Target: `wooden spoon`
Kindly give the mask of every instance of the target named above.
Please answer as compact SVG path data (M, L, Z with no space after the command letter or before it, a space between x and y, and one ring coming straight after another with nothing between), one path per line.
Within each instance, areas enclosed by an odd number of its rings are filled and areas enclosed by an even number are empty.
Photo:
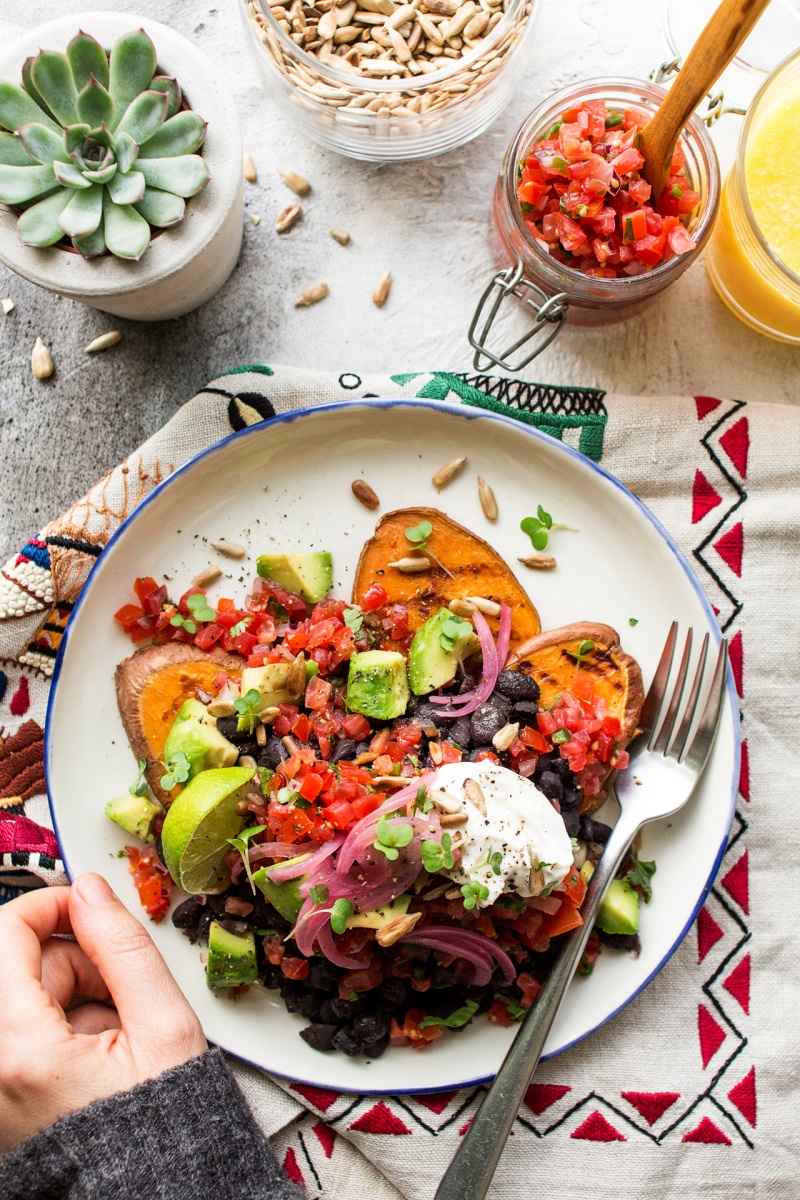
M641 133L639 148L645 159L642 173L651 185L655 200L659 200L667 179L674 147L688 119L731 61L770 0L722 0L696 41L677 75L676 79L650 122Z

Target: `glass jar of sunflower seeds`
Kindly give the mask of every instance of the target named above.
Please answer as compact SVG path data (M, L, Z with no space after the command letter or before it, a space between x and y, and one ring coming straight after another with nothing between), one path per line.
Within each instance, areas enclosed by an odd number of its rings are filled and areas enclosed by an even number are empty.
M468 142L489 127L507 105L524 66L524 53L539 0L356 0L241 0L247 36L265 87L280 108L291 115L314 140L342 154L364 161L407 161L436 155Z

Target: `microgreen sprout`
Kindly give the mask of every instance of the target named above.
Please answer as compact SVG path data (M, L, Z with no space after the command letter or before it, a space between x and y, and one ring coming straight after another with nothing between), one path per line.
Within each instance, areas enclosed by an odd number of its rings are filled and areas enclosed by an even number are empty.
M587 659L589 655L595 648L595 642L590 639L585 639L579 644L577 652L566 651L566 653L575 660L577 668Z
M430 521L423 519L417 526L406 528L405 533L406 538L414 548L424 551L450 578L455 578L430 548L428 544L428 539L434 530Z
M262 825L244 828L237 837L228 839L228 841L241 855L247 877L253 892L255 895L256 889L253 879L252 870L249 858L249 843L251 839L264 830L267 827Z
M326 902L329 897L329 888L323 884L319 884L309 888L309 897L314 904L321 904Z
M252 734L258 721L258 712L261 702L261 695L257 688L252 688L242 696L233 701L233 707L239 715L239 720L237 724L237 729Z
M162 788L166 791L170 791L178 784L184 783L189 779L190 765L185 753L177 750L166 763L167 773L162 776L160 783Z
M472 623L454 615L443 622L439 635L439 645L446 652L451 652L455 650L459 654L459 645L474 633Z
M413 829L410 823L404 822L393 826L387 819L378 823L376 830L376 840L373 848L382 852L388 860L394 860L398 859L399 849L409 845L413 837Z
M359 607L351 607L344 610L342 617L346 626L351 629L356 636L361 633L363 624L363 613Z
M215 621L216 613L208 604L205 594L199 593L194 593L187 597L186 604L195 620L206 622Z
M465 884L461 886L464 908L468 910L474 909L478 899L484 900L489 898L489 889L484 885L476 881Z
M186 618L181 614L176 612L170 619L170 625L177 627L183 627L188 633L193 634L197 632L197 624L190 618Z
M489 860L493 873L498 876L501 874L502 854L500 851L496 851L490 855Z
M575 528L564 523L554 522L551 515L539 504L537 510L537 516L524 518L520 524L521 530L529 536L535 550L540 551L544 550L548 544L549 536L552 531L561 529L577 532Z
M147 782L145 776L145 772L147 764L146 759L139 759L137 762L137 769L138 773L135 782L130 786L130 791L133 795L140 796L144 795L147 789Z
M353 915L354 909L353 904L348 900L344 898L339 898L334 904L331 911L330 924L334 933L341 934L345 932L347 921L349 917Z
M628 621L629 626L634 627L638 624L638 619L636 618L631 617Z
M421 844L421 852L423 865L430 874L435 874L443 869L451 869L454 865L454 860L451 850L452 842L450 834L445 832L442 836L441 844L433 840L424 840Z
M420 787L417 792L413 805L414 809L426 815L434 806L433 800L429 797L425 787Z

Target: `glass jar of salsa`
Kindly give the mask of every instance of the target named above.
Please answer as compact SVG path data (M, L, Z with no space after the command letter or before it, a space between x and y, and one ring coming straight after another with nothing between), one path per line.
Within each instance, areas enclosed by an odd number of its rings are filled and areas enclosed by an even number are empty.
M737 157L723 188L719 219L708 249L709 274L721 298L738 317L755 330L786 343L800 344L800 236L796 219L796 169L800 161L797 138L800 115L800 51L796 51L768 77L752 103L740 135Z
M636 122L646 123L648 112L655 112L665 93L657 84L622 78L583 82L554 93L526 119L507 148L495 188L494 217L503 265L481 296L469 332L478 371L490 366L517 372L551 342L564 325L593 326L617 323L635 315L676 280L701 253L713 225L719 202L720 180L716 152L701 119L693 115L683 132L671 179L659 205L650 202L648 186L636 167L643 161L636 151ZM534 315L533 327L504 350L490 350L487 337L507 295L521 299ZM534 187L523 187L530 176Z

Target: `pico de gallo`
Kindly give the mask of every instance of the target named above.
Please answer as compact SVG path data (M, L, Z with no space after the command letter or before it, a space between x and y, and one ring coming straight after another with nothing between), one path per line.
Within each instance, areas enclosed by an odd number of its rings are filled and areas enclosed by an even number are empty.
M649 110L632 104L620 112L602 100L587 100L564 111L518 166L517 199L528 231L545 247L552 258L596 278L610 279L640 275L672 257L696 248L687 226L701 199L687 177L684 148L679 140L673 154L667 183L656 206L652 201L651 185L640 173L645 161L639 147L641 132L653 117Z
M313 1048L376 1057L392 1044L420 1048L486 1012L490 1021L508 1025L523 1018L545 980L560 937L581 924L580 905L609 828L580 811L584 797L596 795L609 771L627 766L619 725L578 660L571 689L543 710L534 678L505 668L512 615L504 604L496 639L480 611L467 624L481 651L464 660L452 682L426 695L405 695L395 716L376 717L354 710L354 664L378 650L394 663L415 652L408 610L376 583L356 606L325 596L311 602L270 579L257 578L245 600L210 599L203 588L191 587L174 602L153 578L141 577L133 583L137 602L122 605L114 619L140 648L126 663L159 662L159 648L176 643L192 649L176 725L189 703L200 713L196 730L214 726L215 752L227 746L225 764L253 768L238 808L243 829L224 851L225 886L181 900L171 918L193 941L208 941L208 982L235 997L253 983L279 989L288 1009L310 1022L300 1034ZM174 895L163 837L170 810L204 773L193 775L186 753L167 754L168 738L158 763L160 806L144 797L145 759L130 799L138 799L136 832L150 843L126 848L143 907L156 922L164 917ZM246 683L275 664L300 673L303 683L294 698L262 706L262 696ZM591 934L579 970L588 975L604 941L617 948L636 948L638 934L617 932L613 921ZM650 865L628 860L619 879L629 905L646 896ZM190 670L205 654L216 665L193 687ZM153 809L149 824L142 824L142 803Z

